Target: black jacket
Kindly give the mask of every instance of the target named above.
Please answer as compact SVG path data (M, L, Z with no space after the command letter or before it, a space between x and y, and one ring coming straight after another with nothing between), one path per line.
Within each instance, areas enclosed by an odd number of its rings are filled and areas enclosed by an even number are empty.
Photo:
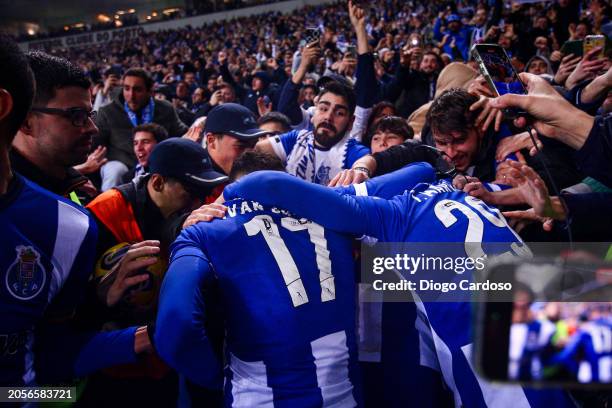
M100 109L96 120L96 124L99 129L99 133L94 139L94 147L98 145L102 145L108 148L106 157L110 160L117 160L125 164L130 168L134 166L136 162L136 157L133 151L133 142L132 131L134 127L124 109L124 99L121 93L113 100L112 103ZM153 122L162 126L166 129L170 137L179 137L183 135L187 132L188 128L180 119L175 109L169 102L165 101L155 100L154 105L154 109Z
M51 176L42 169L37 167L23 156L14 148L10 150L10 155L11 169L44 188L58 195L68 198L71 192L76 192L83 205L94 198L81 188L88 182L88 178L72 168L67 169L66 177L59 179Z
M381 99L390 101L395 103L399 116L406 118L420 107L430 101L435 92L435 87L437 80L437 74L430 79L427 75L421 72L408 69L400 66L397 71L395 78L389 84L384 87Z

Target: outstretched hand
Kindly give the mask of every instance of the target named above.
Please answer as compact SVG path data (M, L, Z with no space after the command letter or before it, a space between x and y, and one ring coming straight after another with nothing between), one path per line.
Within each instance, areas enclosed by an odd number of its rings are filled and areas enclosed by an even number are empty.
M521 72L520 76L528 91L528 95L506 94L491 100L492 107L497 109L514 108L519 108L528 113L533 119L533 125L540 135L556 139L575 149L580 149L584 143L594 123L594 118L574 107L556 92L554 88L543 79L535 75ZM527 124L527 117L518 117L514 122L517 127L525 128Z

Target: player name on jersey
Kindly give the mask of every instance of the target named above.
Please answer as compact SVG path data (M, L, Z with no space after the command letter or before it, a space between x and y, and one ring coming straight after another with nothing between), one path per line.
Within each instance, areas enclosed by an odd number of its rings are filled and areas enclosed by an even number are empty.
M263 208L265 207L256 201L244 201L240 200L232 203L226 203L227 209L226 215L224 219L228 217L232 218L239 215L243 215L254 212L262 212L267 210L275 214L284 215L284 216L295 217L292 213L286 210L275 207Z

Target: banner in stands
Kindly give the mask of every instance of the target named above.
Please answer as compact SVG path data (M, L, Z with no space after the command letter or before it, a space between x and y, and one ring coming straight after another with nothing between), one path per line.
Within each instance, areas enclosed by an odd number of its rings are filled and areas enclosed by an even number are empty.
M78 46L86 46L109 42L115 40L129 39L136 38L145 31L141 25L127 28L93 32L87 32L82 34L48 39L26 43L26 50L60 48L68 48Z

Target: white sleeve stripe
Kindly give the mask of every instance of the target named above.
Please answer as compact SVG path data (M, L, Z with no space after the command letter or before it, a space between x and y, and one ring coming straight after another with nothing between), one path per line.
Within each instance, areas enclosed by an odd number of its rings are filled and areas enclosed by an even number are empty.
M364 182L357 184L353 184L353 186L355 190L355 195L358 196L368 196L368 192L367 187L365 182Z
M366 181L361 183L357 184L353 184L353 187L355 191L355 195L358 196L369 196L367 189ZM375 238L364 235L358 238L358 240L360 240L365 244L369 246L373 246L378 240Z
M276 136L269 138L270 143L274 152L280 160L284 163L286 162L287 158L287 151L286 153L282 143L279 136Z
M66 281L81 247L89 228L89 219L87 215L67 204L58 200L58 222L56 239L52 257L53 267L52 277L48 297L49 303L54 298L61 289Z

